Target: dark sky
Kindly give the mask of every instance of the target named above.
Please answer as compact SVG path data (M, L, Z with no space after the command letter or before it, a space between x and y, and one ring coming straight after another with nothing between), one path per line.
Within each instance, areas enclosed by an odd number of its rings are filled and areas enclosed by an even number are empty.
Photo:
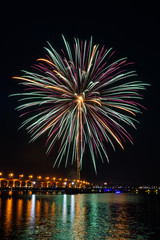
M43 47L47 45L46 41L48 41L54 46L57 51L64 47L61 35L63 33L69 42L73 43L73 38L77 37L84 40L89 39L92 34L95 43L105 44L106 48L113 47L116 51L117 57L122 57L127 56L130 61L134 61L140 80L151 84L150 88L144 92L144 100L143 105L149 110L143 111L143 115L137 117L140 123L137 127L137 131L129 129L134 139L134 147L129 142L125 146L124 152L117 145L117 151L113 152L110 146L106 145L110 160L109 165L106 161L103 165L100 159L97 159L98 174L95 175L92 162L88 153L85 154L83 169L81 174L82 178L100 183L105 181L114 183L151 184L160 184L160 176L159 171L160 167L159 146L159 94L160 90L159 67L159 19L158 4L153 6L151 1L140 5L134 1L99 1L92 1L90 5L82 5L82 3L77 1L75 6L62 5L62 3L54 5L47 5L44 1L42 6L23 5L21 6L10 5L2 7L1 24L1 49L0 53L1 69L1 92L0 96L1 112L1 130L0 171L7 172L12 171L16 173L49 175L53 175L65 177L73 171L71 165L66 169L62 166L58 169L52 167L55 157L56 148L47 159L45 153L46 149L45 144L45 136L39 139L37 142L28 144L29 138L25 129L17 130L21 122L16 111L14 109L17 105L16 99L8 98L8 95L19 91L19 87L16 80L11 79L13 76L20 75L20 70L23 69L29 70L37 58L44 56L45 52Z

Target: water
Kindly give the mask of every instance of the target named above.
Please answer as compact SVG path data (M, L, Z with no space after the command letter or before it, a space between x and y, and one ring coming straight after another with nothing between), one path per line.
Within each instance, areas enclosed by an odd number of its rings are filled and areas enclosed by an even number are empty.
M105 239L109 240L114 239L118 240L125 239L133 239L137 240L142 239L160 239L160 197L157 195L149 195L123 194L108 193L104 194L89 194L67 195L30 195L19 198L4 199L0 198L0 240L17 239L15 240L21 239L25 240L34 239L46 239L83 240Z

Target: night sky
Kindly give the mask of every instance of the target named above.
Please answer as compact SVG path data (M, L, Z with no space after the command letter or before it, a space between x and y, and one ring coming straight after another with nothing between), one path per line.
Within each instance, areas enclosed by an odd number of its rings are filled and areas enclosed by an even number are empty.
M11 171L16 173L48 175L66 177L73 174L73 167L69 166L65 169L63 163L59 169L52 167L56 155L57 147L53 150L48 158L46 157L45 136L41 137L34 143L28 144L29 136L24 128L18 131L18 128L22 122L14 108L18 105L15 98L9 98L8 95L18 92L20 88L17 80L10 78L21 74L20 69L31 70L30 66L34 64L36 59L45 55L45 50L42 48L47 45L46 41L49 41L58 52L64 47L63 41L61 35L63 33L72 46L74 36L83 40L89 39L92 34L94 43L104 44L106 48L113 47L116 51L117 58L127 56L129 60L135 62L135 67L139 76L139 79L152 85L147 90L143 92L144 96L143 105L148 109L143 111L143 115L137 116L141 124L137 124L137 131L133 129L128 129L134 139L133 147L129 142L124 146L126 150L122 151L118 145L115 153L110 145L106 145L110 161L109 165L107 161L102 164L100 159L97 159L97 167L98 171L97 175L95 174L91 158L88 150L85 155L83 169L81 173L82 178L90 181L102 183L105 181L109 183L148 184L160 184L159 131L159 97L160 93L159 64L159 18L158 5L151 5L144 0L145 5L140 5L134 1L104 1L92 1L92 5L82 5L78 0L75 6L52 5L45 5L44 1L42 6L3 6L2 9L0 35L1 33L1 49L0 53L1 69L1 89L0 100L1 108L1 130L0 171L7 173Z

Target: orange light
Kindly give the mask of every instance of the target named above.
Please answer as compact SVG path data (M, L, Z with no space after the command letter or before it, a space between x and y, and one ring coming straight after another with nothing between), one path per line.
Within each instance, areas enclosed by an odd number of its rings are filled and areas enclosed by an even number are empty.
M54 177L51 179L55 180L57 178Z
M41 179L41 176L36 177L39 179Z
M25 176L22 174L18 176L20 177L18 178L23 178Z
M13 177L13 175L15 174L11 173L10 172L9 177Z
M79 103L83 103L84 101L83 97L82 96L78 96L77 99L78 104Z
M0 172L0 176L2 176L2 172Z
M49 180L49 177L45 177L46 180Z
M32 177L33 179L33 175L29 175L30 180Z

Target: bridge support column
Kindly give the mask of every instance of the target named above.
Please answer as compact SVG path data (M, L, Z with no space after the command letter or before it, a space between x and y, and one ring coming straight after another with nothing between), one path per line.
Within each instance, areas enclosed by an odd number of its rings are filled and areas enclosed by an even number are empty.
M11 186L15 187L15 180L13 180L13 185Z
M7 184L6 187L9 187L9 180L6 180Z

